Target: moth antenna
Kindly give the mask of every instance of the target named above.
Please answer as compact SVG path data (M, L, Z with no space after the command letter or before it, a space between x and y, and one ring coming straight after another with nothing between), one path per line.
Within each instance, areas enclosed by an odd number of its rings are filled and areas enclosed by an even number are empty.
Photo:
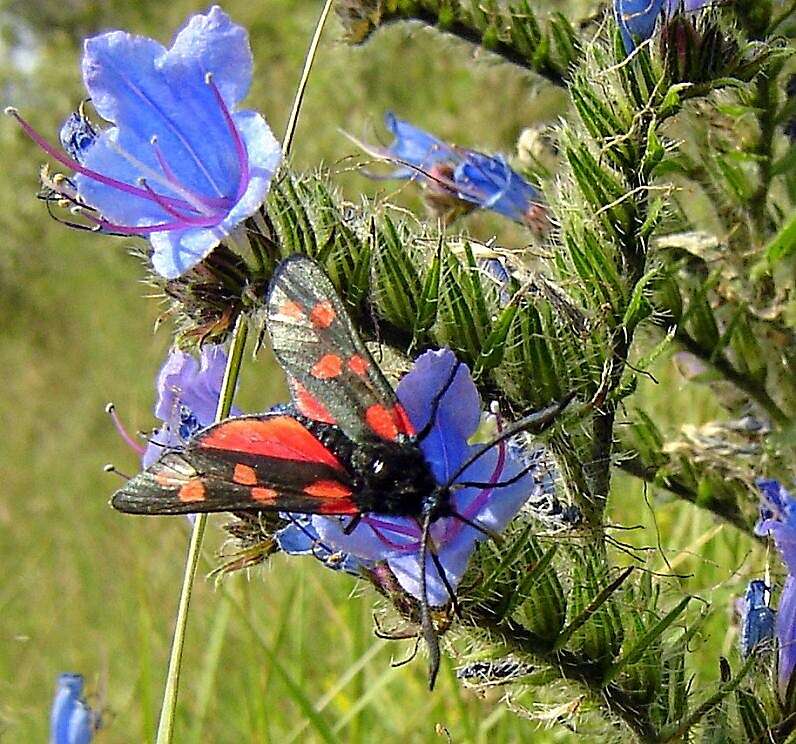
M131 476L127 475L116 468L117 467L110 462L103 467L103 471L107 473L113 473L121 477L126 481L131 480Z
M440 649L438 636L431 615L428 599L426 567L429 551L430 530L432 514L428 512L423 516L421 543L420 568L421 614L421 627L423 636L429 652L429 690L433 690L440 666Z
M430 554L433 562L443 584L450 599L453 610L457 618L461 619L462 615L461 609L454 589L451 585L444 569L433 545L431 545Z
M140 456L144 455L145 448L137 441L132 437L122 423L119 417L114 403L110 402L105 406L105 411L110 417L116 430L124 442Z
M429 419L420 431L416 435L417 441L423 441L433 427L441 401L448 391L456 378L461 363L457 358L452 366L450 375L443 386L437 392L432 400L431 411Z
M500 434L464 462L449 478L446 487L450 487L473 463L479 459L494 446L523 431L534 429L538 434L550 427L575 397L574 393L571 393L560 401L552 404L541 410L528 415L501 430Z

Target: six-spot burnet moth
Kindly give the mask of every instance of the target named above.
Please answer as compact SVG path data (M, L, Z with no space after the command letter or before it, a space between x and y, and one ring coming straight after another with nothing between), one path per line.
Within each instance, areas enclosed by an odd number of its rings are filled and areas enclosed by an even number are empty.
M166 450L157 461L115 493L111 504L120 511L137 514L178 514L202 512L272 511L352 517L346 529L353 530L364 514L413 517L422 531L420 565L427 568L429 557L455 605L455 598L430 539L430 526L440 518L454 517L485 533L481 526L457 514L451 503L452 487L472 463L493 446L522 430L547 428L570 400L565 400L506 427L497 438L477 451L444 483L437 483L419 445L431 430L439 403L456 375L459 364L453 365L451 376L435 394L429 419L419 430L414 427L393 390L355 330L340 298L322 269L310 259L296 254L282 262L275 273L268 292L266 321L277 361L286 373L293 400L293 408L257 415L233 417L196 432L182 448ZM426 586L426 569L420 571L421 627L430 655L429 685L433 687L440 661L439 643L430 611ZM494 487L503 484L467 484Z

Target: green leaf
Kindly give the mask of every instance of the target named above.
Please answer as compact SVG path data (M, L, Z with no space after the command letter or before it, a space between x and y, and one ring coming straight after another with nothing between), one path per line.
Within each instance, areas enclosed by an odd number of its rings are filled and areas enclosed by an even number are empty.
M414 327L414 343L428 334L431 330L436 320L438 307L442 266L441 256L443 240L440 236L439 249L433 258L424 280L422 292L418 304L418 312Z
M535 563L526 562L526 574L519 576L513 590L509 593L510 601L506 608L506 614L547 644L552 645L558 636L566 618L566 599L564 589L559 579L552 561L558 550L558 545L554 544L543 554L537 553Z
M752 668L756 660L755 655L750 655L737 674L728 681L720 684L714 693L688 715L683 721L665 728L661 733L661 739L665 741L679 739L684 736L709 713L717 706L721 704L727 696L736 690Z

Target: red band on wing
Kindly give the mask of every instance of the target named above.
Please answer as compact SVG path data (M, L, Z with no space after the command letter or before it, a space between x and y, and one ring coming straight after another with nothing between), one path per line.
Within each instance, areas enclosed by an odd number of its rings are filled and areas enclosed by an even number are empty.
M399 431L409 436L415 435L416 431L404 408L400 403L396 403L394 407L394 415L397 420Z
M321 463L343 472L346 472L338 458L297 421L289 416L274 416L263 419L232 419L215 427L205 436L199 439L198 446L240 452L277 459Z
M278 497L278 492L274 489L262 487L255 487L251 489L251 495L253 500L259 503L267 504L270 503L274 503Z
M316 421L332 424L336 424L337 422L327 408L319 401L302 385L296 379L290 379L290 385L293 399L299 412L305 416Z
M352 493L351 489L338 481L332 480L319 480L303 488L304 492L316 498L329 499L339 499L349 497Z

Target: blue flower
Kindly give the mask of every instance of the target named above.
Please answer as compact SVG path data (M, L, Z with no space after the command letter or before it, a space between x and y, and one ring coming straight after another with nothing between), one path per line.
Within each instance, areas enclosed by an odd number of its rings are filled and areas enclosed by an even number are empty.
M526 222L529 218L529 212L537 203L540 197L539 192L510 167L502 155L489 156L475 151L462 150L462 159L456 167L454 173L454 181L460 197L475 204L480 207L494 211L518 222Z
M628 54L634 50L636 46L652 37L659 18L669 19L679 8L686 12L693 12L707 6L711 0L614 0L614 13L619 26L625 50Z
M280 147L260 113L236 109L250 87L253 61L246 31L232 22L216 5L205 15L193 15L168 49L151 39L115 30L86 40L82 68L85 85L96 112L112 126L97 132L83 117L68 119L61 134L67 155L46 141L13 109L7 110L49 155L76 173L72 178L59 181L60 196L73 202L85 218L102 232L149 237L153 250L153 268L167 279L176 278L198 263L262 205L281 157Z
M387 149L360 144L365 150L376 157L394 162L398 167L389 173L390 178L419 180L426 188L431 200L447 208L453 206L478 207L491 210L541 231L547 227L546 211L540 203L541 194L507 164L502 155L487 155L476 151L450 145L388 112L385 116L385 124L395 138Z
M56 691L51 712L50 744L89 744L100 723L99 715L90 709L83 696L83 678L80 674L66 673L59 675L56 684Z
M771 479L758 479L757 484L761 494L760 517L755 527L755 533L761 536L772 535L776 546L789 573L780 596L775 629L779 647L778 667L779 687L781 698L787 700L787 693L796 664L796 500L778 481Z
M758 579L750 581L741 604L741 634L740 639L742 656L746 658L762 644L773 639L775 627L775 614L769 605L770 589L764 581Z
M159 457L164 448L182 446L199 429L210 425L214 422L227 361L227 354L224 348L218 345L204 345L201 350L199 361L192 355L179 350L172 350L160 371L157 382L158 399L155 408L155 415L164 423L153 435L142 457L143 467L148 467ZM241 415L241 411L234 406L230 415Z
M413 518L365 515L350 535L345 534L343 520L317 516L312 517L312 525L324 544L365 561L386 561L390 569L405 590L420 600L420 529ZM486 488L462 488L455 491L451 501L456 512L494 532L502 531L534 491L536 481L530 473L507 486L496 485L519 473L523 466L504 443L490 449L468 467L458 480L495 484ZM467 367L460 365L453 382L441 400L432 429L419 444L437 482L443 485L479 447L468 444L481 420L481 401ZM418 431L425 425L430 415L435 394L450 377L456 358L450 350L430 351L417 358L413 368L398 384L397 395ZM461 580L477 541L485 539L483 534L455 518L444 518L436 521L431 530L431 536L441 565L451 586L455 588ZM433 563L430 559L425 567L429 603L439 607L451 599Z

